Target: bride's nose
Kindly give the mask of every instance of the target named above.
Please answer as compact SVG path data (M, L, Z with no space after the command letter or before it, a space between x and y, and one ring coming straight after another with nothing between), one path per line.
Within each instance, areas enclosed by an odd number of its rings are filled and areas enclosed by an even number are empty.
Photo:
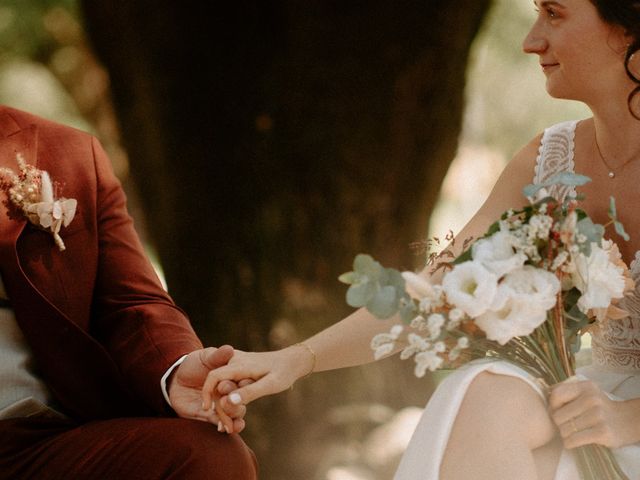
M535 23L523 41L522 48L525 53L535 54L539 54L544 52L548 48L548 43L545 37L541 33L539 29Z

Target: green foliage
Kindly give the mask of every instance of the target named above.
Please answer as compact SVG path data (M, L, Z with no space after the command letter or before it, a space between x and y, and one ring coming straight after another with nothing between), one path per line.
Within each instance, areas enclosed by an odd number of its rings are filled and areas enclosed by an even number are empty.
M600 245L605 232L604 226L594 223L588 216L577 222L577 231L586 237L585 241L580 243L580 251L587 256L589 256L591 252L591 244L594 243Z
M608 214L609 217L613 222L616 233L622 237L625 241L629 241L630 237L625 230L623 225L617 218L617 211L615 199L612 195L610 198L610 202Z
M76 16L78 15L78 0L4 0L0 6L0 62L23 57L33 60L37 60L41 57L43 52L49 48L53 41L50 33L46 27L47 15L55 8L62 8Z
M533 197L537 192L543 188L549 187L553 185L577 186L581 186L592 181L589 177L583 175L570 172L559 172L546 181L538 184L531 184L526 186L523 190L523 194L527 197Z
M389 318L400 310L402 317L408 316L413 310L413 303L405 290L405 281L399 271L389 268L385 268L369 255L359 254L355 258L352 272L345 273L338 278L341 282L350 285L346 298L349 305L356 308L365 307L376 317L382 319Z

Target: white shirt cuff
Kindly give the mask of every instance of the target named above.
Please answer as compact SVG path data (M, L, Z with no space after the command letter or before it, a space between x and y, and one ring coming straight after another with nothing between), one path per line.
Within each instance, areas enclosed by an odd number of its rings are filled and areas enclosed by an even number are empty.
M166 382L168 378L176 367L177 367L183 362L187 355L185 355L180 358L170 367L167 370L160 380L160 384L163 395L168 405L172 407L168 394Z

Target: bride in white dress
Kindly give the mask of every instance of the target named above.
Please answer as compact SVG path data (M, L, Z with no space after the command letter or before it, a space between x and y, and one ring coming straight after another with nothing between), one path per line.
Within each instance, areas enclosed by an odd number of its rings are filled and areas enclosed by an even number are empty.
M397 480L439 479L445 480L546 479L571 480L579 478L570 449L592 443L610 446L630 479L640 479L640 217L638 213L640 188L640 53L634 55L640 48L640 0L534 0L539 15L523 45L525 52L537 55L546 78L546 90L553 97L583 101L591 110L594 117L577 122L567 122L551 127L524 147L506 167L486 202L458 236L464 238L481 236L502 211L525 204L521 189L532 181L539 183L560 171L574 171L589 176L593 181L577 191L587 196L582 206L597 223L606 224L609 197L614 194L618 205L618 216L631 236L631 241L618 245L636 281L636 289L621 305L631 314L623 320L607 320L592 336L593 364L579 371L581 381L556 385L547 398L527 373L507 363L487 360L474 362L452 373L437 389L428 404L395 476ZM300 344L275 352L253 353L237 351L228 365L210 373L204 392L205 406L211 405L208 393L220 380L250 378L256 381L229 395L230 402L247 404L263 396L286 390L298 379L310 373L366 363L373 360L369 342L375 334L388 331L399 319L377 320L365 310L360 310ZM558 187L550 193L560 198L572 192Z

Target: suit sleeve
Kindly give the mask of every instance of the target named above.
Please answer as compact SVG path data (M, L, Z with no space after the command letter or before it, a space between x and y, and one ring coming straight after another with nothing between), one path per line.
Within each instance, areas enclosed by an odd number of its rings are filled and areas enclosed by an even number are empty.
M170 411L163 397L160 386L160 379L169 367L181 356L202 347L184 312L177 307L163 288L143 249L126 208L126 198L119 182L113 173L110 162L97 140L93 139L93 148L97 182L97 204L98 264L94 298L92 307L95 332L121 370L126 382L133 392L158 413L166 413Z

